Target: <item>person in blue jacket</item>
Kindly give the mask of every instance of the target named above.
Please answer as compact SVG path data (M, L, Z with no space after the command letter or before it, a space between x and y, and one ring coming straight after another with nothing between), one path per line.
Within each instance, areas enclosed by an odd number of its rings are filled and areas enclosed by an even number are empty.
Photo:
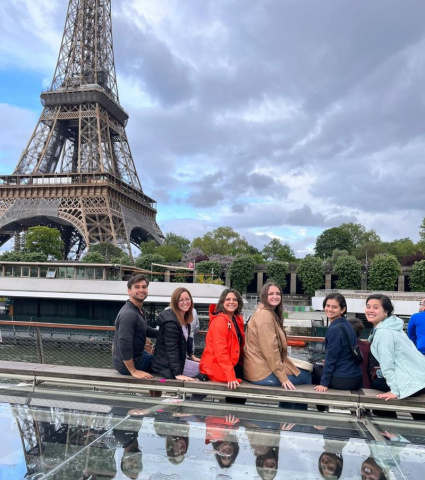
M352 353L352 347L357 346L357 340L356 335L352 327L346 318L347 308L346 300L344 296L338 293L331 293L326 296L323 303L323 307L330 324L325 337L325 361L322 372L316 372L316 382L319 384L314 388L318 392L325 392L329 388L341 390L355 390L361 388L362 384L362 371L360 365L356 363ZM346 331L350 344L349 346L344 334L342 328Z
M409 321L407 330L408 336L412 341L420 352L425 355L425 298L419 302L419 312L412 315Z
M374 325L374 330L368 341L372 341L371 350L374 357L378 360L385 382L378 387L373 381L371 387L385 391L376 397L386 400L398 399L425 394L425 357L417 349L414 344L403 331L403 321L393 314L394 308L389 298L381 294L372 294L367 298L365 312L367 320Z

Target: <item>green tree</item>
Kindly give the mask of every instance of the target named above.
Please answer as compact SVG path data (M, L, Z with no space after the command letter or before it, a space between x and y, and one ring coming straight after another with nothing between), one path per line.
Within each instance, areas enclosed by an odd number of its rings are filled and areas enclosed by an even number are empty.
M349 255L345 255L339 257L335 263L333 270L333 273L337 276L336 285L338 289L359 289L361 285L361 263L353 256Z
M309 296L313 296L316 290L322 288L324 281L324 274L322 265L322 261L318 258L308 254L305 258L300 261L297 270L298 277L299 277L303 287L304 292Z
M335 249L344 250L350 251L351 247L351 240L349 232L339 227L334 227L329 229L325 230L318 236L316 240L315 251L315 255L323 259L327 257L331 257L332 253Z
M335 264L340 257L349 255L348 251L344 250L335 249L332 253L332 255L330 258L326 258L323 264L324 269L327 270L333 270Z
M156 250L158 246L157 242L154 240L148 240L150 241L142 242L140 244L141 254L144 255L152 254L156 253Z
M393 291L396 285L398 276L401 272L400 264L395 256L390 254L380 254L375 256L370 267L368 285L369 289L374 290Z
M384 242L384 247L387 253L394 255L398 259L399 263L403 258L407 256L412 255L417 252L417 247L410 238L400 238L402 239L397 239L390 242Z
M190 240L183 236L181 236L170 232L165 235L164 244L166 245L175 247L182 255L188 252L190 248Z
M289 272L289 268L287 263L282 261L274 260L267 263L266 267L267 281L274 282L280 286L283 291L287 285L287 281L286 277Z
M63 259L64 243L62 240L60 231L57 229L44 226L37 226L31 227L27 230L25 241L25 251L29 253L39 253L47 255L48 258L55 259Z
M48 257L46 254L38 252L11 251L5 251L0 257L1 261L20 262L36 262L38 263L47 261Z
M241 255L236 256L229 268L230 279L233 287L241 293L244 293L246 289L250 282L254 279L256 267L256 263L253 258L249 255Z
M348 251L351 255L353 249L365 244L365 243L369 243L380 242L381 240L379 236L374 230L366 230L366 227L359 223L342 223L338 228L347 232L350 239L350 243Z
M192 243L192 247L201 249L207 256L215 254L230 255L244 254L249 253L250 246L246 240L230 227L220 227L210 232L206 233L203 237L196 237Z
M386 253L386 248L384 242L378 241L372 241L363 244L353 249L352 253L355 257L357 259L364 263L366 262L370 263L376 255Z
M174 245L169 245L164 243L164 244L157 246L154 253L160 255L164 257L166 262L178 262L182 259L183 253L178 250Z
M105 261L103 255L99 252L95 251L89 251L89 252L85 254L83 258L81 260L82 263L97 263L101 264L105 263Z
M210 283L209 280L220 278L221 274L221 267L219 263L215 261L203 261L196 264L196 274L198 275L202 274L204 279L204 283Z
M421 240L424 241L425 241L425 217L424 217L420 226L419 227L419 235Z
M262 254L263 258L267 261L271 261L276 260L284 262L295 262L296 260L295 256L293 251L288 244L282 244L280 240L274 237L268 244L263 247Z
M419 292L425 292L425 260L420 260L422 261L415 262L412 268L410 275L410 286L412 291Z
M156 266L156 265L152 266L152 264L161 264L161 265L165 263L165 259L163 256L156 254L141 254L135 261L135 265L140 268L151 271L150 270L158 272L164 272L166 269L163 267Z
M89 253L99 253L103 259L103 263L118 263L113 260L120 258L124 255L130 256L120 248L115 246L109 243L98 243L90 246Z

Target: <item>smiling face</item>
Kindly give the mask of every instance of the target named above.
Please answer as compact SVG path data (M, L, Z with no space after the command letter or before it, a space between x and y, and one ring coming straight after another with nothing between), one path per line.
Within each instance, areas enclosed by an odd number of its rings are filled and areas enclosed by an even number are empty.
M188 293L187 292L183 292L180 296L178 302L178 308L181 313L184 314L192 308L192 300Z
M325 453L326 454L323 454L320 460L320 466L322 471L322 475L326 478L328 478L333 477L335 472L337 468L337 459L334 457Z
M375 462L368 462L367 460L362 464L361 471L361 479L364 480L380 480L381 476L382 470Z
M342 317L345 313L347 309L341 307L339 303L336 299L328 299L326 302L324 309L326 315L330 322Z
M141 306L148 295L148 286L147 282L143 280L132 285L128 290L128 294L131 302L139 306Z
M268 303L271 307L275 307L277 306L281 303L282 299L280 289L276 286L273 285L269 287L267 294L267 299Z
M232 463L234 452L235 454L234 448L231 442L229 442L223 441L219 446L217 451L217 455L219 455L224 466L228 466Z
M384 309L380 300L376 299L369 299L366 305L365 314L367 320L375 326L388 317L387 313Z
M231 292L229 292L226 296L224 300L223 305L224 311L228 314L233 315L237 309L238 307L238 300L235 294Z

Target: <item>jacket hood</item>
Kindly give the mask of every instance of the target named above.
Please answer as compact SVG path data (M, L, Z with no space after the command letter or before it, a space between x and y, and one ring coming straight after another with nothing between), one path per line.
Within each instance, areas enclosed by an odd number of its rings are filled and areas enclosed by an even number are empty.
M379 328L392 330L403 331L403 328L404 324L403 320L398 317L394 315L393 315L380 322L376 328Z
M211 324L212 321L219 316L223 314L220 312L216 314L215 315L216 304L210 304L209 309L209 323Z
M158 326L160 326L168 322L178 322L178 320L175 314L171 309L172 308L167 308L167 309L160 313L157 318L157 322Z

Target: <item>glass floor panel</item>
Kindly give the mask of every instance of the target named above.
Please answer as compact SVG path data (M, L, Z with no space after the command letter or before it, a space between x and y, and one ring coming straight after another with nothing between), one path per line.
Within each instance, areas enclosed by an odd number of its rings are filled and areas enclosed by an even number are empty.
M132 401L119 399L119 395L100 399L71 400L65 397L39 397L20 395L0 395L0 480L41 479L87 480L114 479L185 480L195 479L220 480L236 479L245 480L299 480L342 479L381 480L399 479L422 480L425 476L425 422L407 420L376 418L357 420L354 415L296 411L210 402L194 403L172 399L154 399L137 397Z

